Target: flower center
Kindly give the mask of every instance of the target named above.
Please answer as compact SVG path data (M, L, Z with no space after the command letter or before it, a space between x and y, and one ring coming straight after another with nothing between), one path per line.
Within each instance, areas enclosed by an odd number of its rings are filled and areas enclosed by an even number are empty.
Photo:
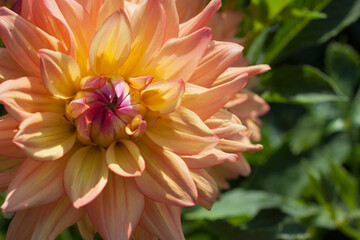
M139 91L130 87L124 80L115 78L111 79L107 79L104 77L96 77L83 79L83 83L81 89L70 103L68 104L67 111L68 116L73 120L76 126L78 138L83 144L93 144L107 147L113 142L123 138L127 138L136 137L142 133L147 124L142 120L146 112L146 107L141 103ZM134 122L138 123L140 120L140 124L136 124L137 128L134 130Z

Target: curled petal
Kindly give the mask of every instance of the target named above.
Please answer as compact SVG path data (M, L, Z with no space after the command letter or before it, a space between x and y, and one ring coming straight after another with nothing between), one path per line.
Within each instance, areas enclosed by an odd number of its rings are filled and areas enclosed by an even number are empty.
M182 155L181 157L185 162L190 169L201 169L209 167L220 164L227 160L231 162L235 162L238 158L237 154L227 153L222 151L215 148L197 155Z
M144 136L136 142L137 143L146 163L146 169L141 176L135 178L137 184L142 192L148 197L156 201L162 202L182 207L186 207L193 206L197 197L197 193L195 185L190 175L189 169L180 157L173 153L156 145Z
M215 181L207 172L207 171L203 169L197 170L192 169L191 174L197 187L199 195L198 194L197 204L201 205L202 206L208 210L211 210L213 203L215 202L219 195L218 188Z
M107 183L108 173L107 165L105 159L105 151L102 147L87 146L77 151L70 159L67 164L65 168L64 177L64 182L65 190L74 207L79 208L89 203L99 195Z
M25 120L20 124L18 132L14 138L14 143L19 147L32 159L41 161L54 160L64 156L74 145L76 138L76 133L74 127L63 117L55 113L46 112L48 113L37 113Z
M144 207L144 196L138 189L133 179L127 178L123 178L114 174L110 174L108 184L99 196L86 207L90 218L103 239L107 239L126 240L130 239L136 225L137 225Z
M0 10L0 35L11 55L24 69L28 73L35 76L40 76L40 58L37 53L39 49L45 48L60 51L64 51L62 44L55 38L49 35L33 25L18 15L3 6Z
M154 81L162 81L180 79L186 82L190 77L196 68L210 41L212 36L211 29L207 28L203 28L188 36L181 38L171 39L167 41L149 65L141 75L150 76L154 76Z
M61 100L57 99L50 95L48 91L42 83L40 78L30 77L25 77L14 80L8 80L0 85L0 101L4 104L7 111L12 117L19 121L22 121L30 117L35 113L40 112L55 112L60 114L64 113L65 106L65 102Z
M187 85L186 90L184 96L182 100L182 105L191 110L195 112L202 120L206 120L217 112L232 98L236 95L238 91L244 87L247 81L247 74L239 76L232 81L209 89L200 87L195 85Z
M16 134L18 130L19 124L19 122L17 121L9 115L5 115L5 116L0 117L0 154L3 155L11 157L25 157L25 156L19 148L13 143L13 139Z
M110 74L117 70L125 61L130 54L131 44L131 31L130 22L124 10L119 9L108 18L96 33L91 43L89 52L89 56L90 66L94 73L98 75L105 75Z
M181 80L176 81L159 81L151 84L141 93L141 97L146 106L151 110L157 112L161 114L166 114L175 111L179 106L181 102L181 99L184 93L185 89L185 83Z
M197 15L191 19L180 25L180 36L185 36L190 34L205 26L206 26L207 23L221 7L221 0L212 0L206 7L204 10Z
M42 163L27 159L21 164L14 178L9 186L7 195L4 203L1 208L7 212L12 212L21 210L50 203L60 198L64 194L63 181L63 174L66 162L70 156L69 155L55 161Z
M101 27L104 22L110 16L117 10L121 8L124 8L124 0L101 0L105 3L102 4L100 9L98 13L97 20L97 28Z
M9 52L8 49L4 48L0 48L0 60L1 58L0 67L0 83L5 80L19 78L27 74L25 72L22 68L12 57Z
M222 150L226 152L232 153L245 152L256 152L263 149L263 146L260 144L252 144L245 141L223 139L222 139L221 140L218 145L220 148Z
M144 211L141 217L140 226L161 239L181 240L185 240L182 229L181 224L181 209L178 207L153 201L146 198Z
M176 111L165 116L162 116L153 123L145 132L157 145L166 147L167 148L174 152L185 155L197 154L212 149L217 144L219 140L195 113L183 107L179 107Z
M139 72L145 68L151 60L156 54L162 46L164 41L165 36L166 24L166 19L165 12L160 0L145 0L136 10L132 16L131 27L133 38L131 49L131 54L126 62L123 67L125 68L125 75L136 75L136 72Z
M153 78L152 76L142 76L144 77L130 78L129 77L129 82L131 87L135 89L142 90L144 89L152 82Z
M42 78L46 87L54 96L65 99L72 98L70 97L74 96L79 87L80 77L80 70L77 64L73 58L64 53L56 52L49 50L43 49L39 51L40 58Z
M139 149L135 143L131 141L125 139L118 142L113 143L107 150L106 155L106 160L108 164L109 169L115 173L124 177L131 177L140 176L143 171L144 171L145 167L145 162L143 158L140 153Z
M205 52L197 68L191 77L188 82L201 86L206 87L210 87L211 85L223 72L240 58L243 48L243 47L237 44L228 42L221 42L213 41L209 46Z

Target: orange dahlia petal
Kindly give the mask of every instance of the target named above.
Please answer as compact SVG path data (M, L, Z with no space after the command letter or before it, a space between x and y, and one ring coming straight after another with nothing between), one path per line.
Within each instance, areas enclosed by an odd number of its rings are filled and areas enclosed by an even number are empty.
M102 147L88 146L82 148L75 153L70 159L67 164L65 168L64 177L64 182L65 190L74 207L79 208L89 203L97 197L101 192L105 186L108 180L108 172L107 165L105 159L105 151Z
M5 115L5 116L0 117L0 154L3 155L11 157L25 157L25 156L22 151L19 151L19 148L13 143L13 139L16 134L18 130L19 122L17 121L9 115Z
M76 139L76 133L74 127L63 117L55 113L47 112L45 113L37 113L23 121L19 126L19 130L14 139L14 143L23 150L24 153L34 160L43 161L53 160L63 157L73 146Z
M100 195L86 207L90 218L103 239L129 240L133 231L139 220L144 207L144 196L138 189L133 179L120 177L114 174L110 174L108 183Z
M121 8L124 8L124 0L102 0L103 2L103 3L100 8L98 13L96 22L97 24L97 28L101 27L105 20L116 11ZM95 2L99 2L98 0L94 0ZM88 1L86 0L80 0L83 1Z
M0 67L0 83L6 80L11 79L15 79L23 76L27 74L25 72L23 69L12 57L9 52L8 49L4 48L0 48L0 60L1 58Z
M205 169L201 169L197 170L194 169L190 170L190 171L198 190L199 196L198 194L197 203L198 204L202 206L207 210L211 210L213 204L217 199L219 195L218 188L214 179L209 175Z

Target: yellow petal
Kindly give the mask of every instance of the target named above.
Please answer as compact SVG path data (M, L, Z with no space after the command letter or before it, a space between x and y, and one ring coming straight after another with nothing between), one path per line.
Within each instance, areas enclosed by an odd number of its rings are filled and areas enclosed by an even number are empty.
M76 138L76 132L72 124L71 124L63 117L55 113L45 112L47 113L37 113L22 122L19 127L19 131L14 138L14 142L19 147L30 157L35 160L44 161L57 159L61 157L71 149L75 142Z
M70 98L75 95L79 87L79 83L81 79L80 70L77 64L74 59L66 54L60 52L56 52L49 50L43 49L39 51L40 58L42 78L47 89L55 96L61 98L66 99Z
M151 110L158 112L162 114L166 114L175 111L179 106L181 102L181 99L184 93L185 89L185 83L181 80L176 81L159 81L151 84L141 93L141 97L146 106Z
M120 9L110 16L104 23L96 33L91 43L89 52L89 56L90 66L94 73L98 75L107 75L112 73L118 69L125 61L128 57L130 53L131 45L131 31L130 22L124 10Z

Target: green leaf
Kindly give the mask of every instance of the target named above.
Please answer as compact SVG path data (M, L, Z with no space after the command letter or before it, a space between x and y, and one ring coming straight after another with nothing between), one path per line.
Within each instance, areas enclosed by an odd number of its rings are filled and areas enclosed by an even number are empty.
M208 211L202 208L195 208L194 211L185 214L185 217L190 220L201 219L215 220L220 219L226 219L236 217L243 217L245 221L253 218L261 209L272 208L276 207L281 206L282 199L279 195L268 193L263 191L249 190L236 189L224 193L219 201L215 203L211 211Z
M276 57L280 59L290 54L294 53L298 51L302 48L320 44L325 42L337 35L344 29L348 26L356 21L360 16L360 0L332 0L326 7L321 10L322 13L327 15L327 18L325 19L314 20L310 22L300 31L295 35L292 40L288 42L288 46L281 52L277 51L270 60ZM282 34L285 35L286 31Z
M342 91L342 92L348 96L352 96L355 87L360 77L360 57L354 49L348 45L337 43L333 43L328 46L326 53L325 64L326 71L333 80L335 81Z
M268 17L270 20L278 16L278 14L281 14L279 13L293 1L291 0L265 0L268 10Z
M288 44L308 25L313 18L313 17L310 13L301 19L291 19L283 23L279 29L274 39L270 45L266 54L265 63L269 64L273 62ZM300 8L307 8L311 11L320 12L328 3L329 5L330 0L314 0L310 1L295 1L295 7Z
M253 40L248 48L245 48L246 52L246 57L250 60L251 64L254 64L263 62L263 59L264 55L263 55L265 44L266 46L266 41L271 31L271 28L269 27L264 29L263 29L257 37Z
M341 166L339 166L335 164L331 164L331 179L338 187L338 191L340 196L350 209L356 209L358 193L358 187L356 179L348 172Z
M360 127L360 90L358 90L352 103L350 113L350 117L352 122L357 128ZM354 131L356 131L355 129Z
M264 75L262 79L263 83L267 89L263 96L267 101L274 102L296 103L303 104L324 102L331 101L345 101L347 97L337 95L336 92L340 92L336 84L327 76L316 68L307 65L303 66L283 66L273 70Z

